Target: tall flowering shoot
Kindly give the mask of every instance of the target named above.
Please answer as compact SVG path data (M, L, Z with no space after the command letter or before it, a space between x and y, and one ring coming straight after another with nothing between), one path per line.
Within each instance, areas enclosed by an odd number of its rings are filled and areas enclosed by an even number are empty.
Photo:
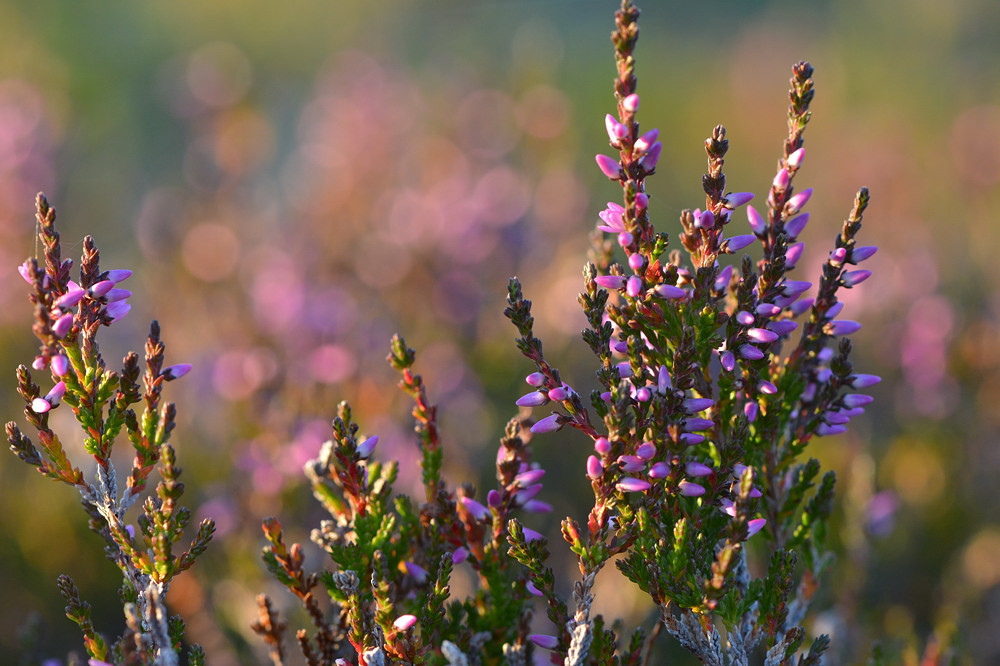
M843 306L837 294L866 280L871 272L855 267L876 251L855 242L869 197L862 187L815 285L793 274L804 247L798 238L810 218L806 207L813 189L795 187L804 161L803 135L813 97L813 67L802 61L792 68L787 137L761 213L750 204L753 194L729 191L723 167L729 144L724 126L717 126L705 143L709 166L703 178L704 205L680 213L679 249L669 250L668 234L656 231L650 218L647 182L662 158L658 130L641 130L634 57L639 10L624 0L613 33L618 74L615 80L616 113L604 119L613 155L597 155L597 166L622 189L622 200L603 209L591 262L584 269L586 291L579 296L590 325L582 336L600 362L597 389L587 402L545 361L520 284L511 280L507 314L518 329L520 350L536 365L527 382L534 388L519 404L555 406L530 427L535 434L571 427L594 443L584 469L595 495L585 526L567 517L561 532L578 558L580 574L575 615L556 620L552 634L536 642L553 651L553 662L581 663L589 645L588 663L610 663L615 643L597 634L590 612L590 587L596 574L615 556L617 567L655 601L667 631L706 664L742 664L762 644L769 663L818 663L830 640L820 635L806 649L803 619L829 557L823 546L836 481L833 471L821 476L818 461L800 459L811 438L841 433L872 398L852 391L878 383L878 377L853 372L849 335L861 325L840 317ZM766 576L751 577L746 542L759 533L753 554L767 554ZM762 248L759 261L738 253L757 244ZM522 560L530 569L539 566L529 555Z
M55 228L55 211L41 193L36 200L39 238L44 248L44 263L30 257L17 270L30 288L29 298L34 307L33 331L41 345L30 369L22 364L17 370L17 391L25 403L24 418L37 434L38 447L13 421L6 424L7 439L14 454L48 478L76 487L89 518L89 528L102 537L106 555L121 570L126 630L111 646L94 628L89 604L81 600L72 578L60 575L58 586L67 603L66 615L80 626L91 663L179 664L185 622L167 612L165 600L172 578L186 569L205 551L215 529L212 520L205 520L185 550L176 552L192 513L178 504L184 489L174 451L168 441L176 422L175 404L161 402L163 384L188 374L190 364L164 365L165 351L157 321L152 323L145 347L144 372L136 352L126 354L120 373L109 370L99 350L97 335L102 326L110 326L129 313L131 292L119 285L133 273L126 269L102 270L97 246L90 235L84 239L78 282L71 279L72 259L62 259L60 237ZM95 461L95 480L89 483L83 470L71 463L61 437L50 425L51 416L61 407L70 409L83 432L83 448ZM134 449L134 458L122 491L112 459L113 448L123 433ZM133 525L126 516L131 506L142 498L154 469L161 475L153 494L146 495ZM188 651L188 664L204 663L202 649L194 644ZM47 376L39 380L45 389L37 383L32 370ZM142 403L141 415L132 406Z

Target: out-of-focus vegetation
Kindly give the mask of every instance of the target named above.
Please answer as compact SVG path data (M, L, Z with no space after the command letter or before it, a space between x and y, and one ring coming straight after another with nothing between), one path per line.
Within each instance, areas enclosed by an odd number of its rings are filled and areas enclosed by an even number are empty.
M181 419L174 440L196 514L215 517L220 534L198 567L176 580L169 597L215 665L254 661L264 654L249 629L258 591L275 591L258 562L261 518L277 513L295 540L305 541L318 516L300 477L301 464L316 453L340 398L350 398L368 433L381 435L379 455L402 459L402 491L418 481L407 407L384 360L392 332L405 333L441 412L450 480L483 480L490 474L497 438L527 371L501 313L507 276L518 274L531 299L548 355L582 391L592 383L575 295L595 215L616 192L593 165L592 154L607 147L602 115L612 109L609 34L614 1L202 3L0 3L0 267L8 271L0 292L0 403L6 420L20 417L12 369L34 357L26 288L13 269L33 251L33 194L43 189L58 209L66 249L88 232L98 238L105 268L135 268L133 312L104 339L109 360L141 345L150 318L161 320L171 362L191 361L196 369L168 398L178 401ZM876 273L850 300L843 316L866 324L854 337L858 370L883 375L876 402L846 435L818 441L814 450L840 476L839 562L828 581L815 626L857 659L877 637L898 647L953 639L976 664L1000 659L1000 502L993 487L1000 470L1000 225L994 224L1000 192L1000 6L990 0L886 2L645 3L638 66L644 128L660 127L665 154L649 187L653 222L674 237L678 210L702 204L703 144L715 124L725 123L732 146L726 164L730 189L765 193L779 154L790 64L810 59L818 88L800 185L817 187L804 240L821 249L838 230L859 184L872 188L863 241L881 248L866 266ZM46 657L63 656L80 642L55 589L56 575L69 572L94 606L97 629L116 635L121 624L115 575L71 494L8 456L0 457L0 650L12 655L22 630L35 627ZM583 513L585 442L569 433L539 446L538 457L551 471L546 491L556 513L538 521L554 535L558 515ZM598 609L634 624L648 619L640 598L609 570L598 581ZM815 279L821 257L807 255L797 266L798 279Z

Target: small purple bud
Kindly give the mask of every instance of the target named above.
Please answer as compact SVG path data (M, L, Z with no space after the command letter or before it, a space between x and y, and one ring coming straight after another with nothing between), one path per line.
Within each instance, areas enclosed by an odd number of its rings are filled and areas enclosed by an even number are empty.
M782 285L782 290L785 295L789 297L796 297L808 290L812 287L812 283L807 281L785 280Z
M783 168L778 171L772 182L772 187L779 192L783 191L788 188L789 180L789 174L787 168Z
M851 388L856 389L866 388L877 384L881 382L881 377L871 374L854 374L848 383Z
M683 433L678 436L678 442L686 446L692 446L704 442L705 438L704 436L692 433Z
M720 362L723 368L727 372L732 372L735 367L735 356L731 351L726 351L721 354L720 358Z
M69 370L69 360L65 355L59 354L60 355L53 356L51 360L51 367L53 374L60 377L65 376Z
M590 455L587 460L586 467L587 471L587 475L590 479L595 480L601 477L603 474L604 469L600 459L593 455Z
M755 309L756 314L767 317L777 315L782 309L771 303L762 302L757 305Z
M629 247L633 242L633 237L631 233L624 231L618 233L617 240L619 244L623 249Z
M393 628L400 632L409 630L416 624L417 620L416 616L410 614L406 614L398 617L393 623Z
M54 301L53 306L62 309L69 309L75 307L80 301L86 293L83 289L78 288L76 289L71 289Z
M638 297L642 291L642 278L634 275L628 278L626 288L626 293L629 297L634 298Z
M638 253L635 253L628 257L628 263L630 267L635 271L640 271L644 267L646 262L644 256Z
M653 144L645 155L640 160L639 164L647 171L652 171L656 166L662 150L662 143L658 141Z
M731 252L735 252L743 249L752 244L756 240L756 236L752 234L740 235L729 238L724 241L724 247Z
M839 247L832 251L829 258L830 263L836 266L842 265L846 259L847 255L847 249L843 247Z
M645 469L646 462L637 456L633 455L621 455L617 461L622 470L627 473L634 473L639 472Z
M685 411L689 414L697 413L705 410L714 405L714 400L707 398L691 398L683 401L682 405Z
M713 469L710 467L702 463L692 461L685 464L685 472L688 476L695 477L701 477L708 476L713 473Z
M595 156L597 164L603 173L611 180L620 180L621 168L619 162L610 157L603 154L599 154Z
M525 488L537 483L545 476L546 472L544 469L536 468L516 475L514 479L514 483Z
M460 564L465 561L469 558L470 554L469 550L464 547L460 546L452 553L452 560L454 565Z
M461 502L475 520L480 521L487 519L490 515L490 512L488 508L474 499L467 497L462 497Z
M553 509L552 505L546 502L534 499L525 502L522 508L529 513L550 513Z
M654 290L657 296L666 300L673 300L682 299L687 296L687 292L683 289L679 287L671 285L662 284L657 286Z
M111 281L116 284L128 279L133 273L131 270L125 269L118 269L109 271L105 279Z
M638 111L640 103L640 100L638 94L633 93L624 98L623 103L622 101L623 108L631 113L634 113Z
M171 381L183 377L191 371L193 365L186 363L172 365L164 369L161 374L163 375L166 381Z
M641 460L647 461L653 458L656 454L656 446L651 442L642 442L636 450L636 454Z
M635 150L639 155L646 153L657 141L659 133L659 129L653 129L640 136L634 145Z
M45 399L50 405L54 406L59 403L59 402L65 394L67 386L63 381L59 381L48 393L45 397Z
M90 287L88 291L93 298L99 298L105 296L114 287L115 283L110 279L98 282Z
M789 246L785 254L785 261L787 269L795 266L803 254L805 244L802 242L798 242Z
M498 490L492 488L487 494L487 503L489 507L493 508L497 508L501 506L502 502L502 497Z
M530 581L528 581L525 586L528 592L534 596L539 596L539 597L543 596L543 592L536 586Z
M793 316L798 316L804 313L811 308L814 302L814 298L806 298L795 302L789 306L789 310Z
M706 210L697 217L695 225L696 228L710 229L715 226L715 216L711 210Z
M688 418L683 421L683 426L686 431L691 432L695 432L708 429L714 426L714 422L710 419L698 418Z
M525 379L526 383L534 387L538 387L542 386L545 382L545 375L540 372L536 372L528 375Z
M623 354L627 353L628 349L627 341L619 341L613 340L609 343L609 347L611 351Z
M599 286L609 289L621 289L625 284L625 278L621 276L611 275L595 276L595 283Z
M768 381L761 381L758 385L758 390L762 393L770 395L773 395L777 393L777 387L772 383Z
M854 407L856 408L845 409L841 409L840 413L852 418L859 415L863 414L865 410L861 407Z
M753 206L747 206L747 215L750 226L756 236L762 236L765 232L767 227L767 223L760 215Z
M104 298L110 303L124 300L132 296L132 292L125 289L114 288L108 291Z
M738 323L745 326L749 326L753 324L755 320L754 316L750 313L742 310L736 313L735 318Z
M27 260L16 268L18 272L24 280L26 282L30 285L34 284L31 277L31 269L28 261Z
M357 445L356 452L360 460L361 459L367 459L374 451L378 442L379 437L377 435L369 438Z
M852 334L861 329L862 325L856 321L846 320L835 320L828 323L825 327L825 332L832 336L848 335Z
M747 330L747 337L754 342L767 343L772 343L778 339L778 335L769 330L761 328L751 328Z
M648 205L648 195L643 192L638 192L635 197L635 205L637 212L641 212L647 209Z
M785 336L789 334L798 328L798 323L790 320L782 320L769 323L766 327L780 337Z
M823 423L818 426L815 433L820 436L831 436L845 433L848 428L844 425L830 425Z
M714 282L713 287L715 291L722 291L726 289L730 282L733 272L732 266L725 266L718 274Z
M615 366L618 370L620 379L624 379L632 376L633 373L629 362L626 361L618 364Z
M798 169L800 166L804 157L805 148L799 148L788 156L786 162L789 167L793 169Z
M810 213L805 212L787 221L784 227L785 232L792 238L796 238L801 234L808 222L810 217Z
M806 204L812 195L813 189L811 188L806 188L806 189L792 196L787 202L785 206L785 215L794 215L800 211L802 207Z
M841 278L841 282L844 286L849 288L854 286L863 282L871 276L872 272L868 270L861 269L861 270L850 271L843 274Z
M740 192L736 193L731 193L727 195L724 202L727 208L732 209L746 204L754 198L754 194L750 192Z
M670 468L668 464L662 461L653 464L650 468L648 475L650 478L659 479L666 478L670 472Z
M34 398L31 403L31 409L37 414L42 414L48 412L52 406L49 402L42 398Z
M756 419L758 415L759 411L759 407L757 401L747 402L744 406L744 413L749 423L753 423Z
M764 358L764 352L750 344L746 344L740 347L739 352L740 356L748 360L759 360Z
M540 648L548 650L554 650L558 645L558 638L552 635L534 634L528 635L528 639Z
M64 338L70 331L73 325L74 315L70 313L68 313L61 316L52 327L53 334L58 338Z
M699 484L684 480L683 480L678 483L678 487L681 495L686 496L693 497L702 496L705 492L705 488Z
M862 407L873 402L874 398L871 396L863 394L847 394L842 397L843 404L849 408Z
M863 246L861 247L855 247L851 252L851 261L854 263L859 263L873 256L878 250L877 246Z
M833 411L824 413L823 418L825 422L830 425L844 425L848 424L851 417L841 412Z
M651 484L644 480L631 477L624 477L615 485L621 492L641 492L650 488Z
M34 358L32 362L32 368L39 371L44 369L46 366L46 360L44 356L39 355Z
M652 398L652 392L648 388L644 387L635 391L635 399L639 402L649 402Z
M611 402L612 398L611 392L605 391L607 392L602 392L600 395L601 399L605 402Z
M613 144L617 145L619 141L629 135L629 131L627 127L618 121L611 114L607 114L605 119L607 132L610 140Z
M558 414L554 414L540 420L530 427L530 431L535 434L539 434L561 430L562 425L560 421L561 416Z
M549 390L548 395L549 399L557 401L563 401L569 398L573 392L571 388L565 385Z
M532 529L522 526L523 533L525 538L525 541L530 543L531 542L541 540L545 538L542 534Z
M110 302L106 307L106 312L111 317L113 322L121 319L128 314L131 309L131 306L123 301Z
M668 369L665 365L661 365L658 372L657 383L657 389L659 393L664 394L670 389L672 388L672 381Z
M757 533L763 528L767 521L763 518L750 520L747 524L748 530L747 539L753 536Z
M606 437L600 437L595 440L594 444L594 448L596 452L602 455L607 455L611 450L611 445L609 441Z
M720 507L723 512L735 518L736 512L735 504L730 500L724 498L720 500Z
M524 395L515 402L516 406L532 407L544 405L549 399L547 395L540 391L536 391Z

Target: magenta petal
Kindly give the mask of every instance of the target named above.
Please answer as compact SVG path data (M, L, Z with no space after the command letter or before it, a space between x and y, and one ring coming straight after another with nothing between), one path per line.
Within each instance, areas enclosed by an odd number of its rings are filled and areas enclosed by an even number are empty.
M398 631L405 631L411 629L417 622L417 618L411 614L406 614L398 617L393 623L393 627Z
M617 487L620 490L624 492L641 492L650 488L651 484L644 480L631 477L624 477L618 482Z
M556 636L537 634L529 634L528 639L536 645L544 649L551 650L555 649L558 645L558 640Z
M597 164L603 173L611 180L620 180L621 168L619 162L608 156L599 153L595 158Z

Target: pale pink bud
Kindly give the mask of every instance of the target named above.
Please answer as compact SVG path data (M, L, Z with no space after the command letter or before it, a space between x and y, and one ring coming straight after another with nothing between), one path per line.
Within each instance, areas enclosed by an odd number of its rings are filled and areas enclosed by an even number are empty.
M49 402L42 398L34 398L31 403L31 410L37 414L42 414L48 412L52 406Z
M70 313L68 313L61 316L52 327L53 334L58 338L64 338L70 331L73 325L74 315Z
M702 463L692 461L685 464L685 472L688 476L695 477L703 477L712 474L713 470L712 468Z
M107 314L111 317L113 322L121 319L128 314L131 309L131 306L123 301L110 302L106 307Z
M798 169L800 166L804 157L805 148L799 148L788 156L786 162L789 167L793 169Z
M702 496L705 492L705 488L699 484L684 480L683 480L678 483L678 488L681 495L692 497Z
M411 614L406 614L398 617L393 623L393 628L400 632L410 630L417 622L417 618Z
M732 372L735 367L735 357L733 353L729 351L723 351L720 357L720 362L723 368L727 372Z
M750 313L746 311L740 311L736 313L735 318L738 323L745 326L749 326L753 324L755 320L754 316Z
M34 358L32 362L32 368L36 370L43 370L46 366L47 362L44 356L39 355Z
M669 475L670 471L669 465L666 463L661 461L653 464L650 468L648 475L650 478L657 479L665 478Z
M63 381L59 381L48 393L45 397L45 399L50 405L54 406L59 403L59 402L65 394L67 386Z
M633 241L633 236L630 232L623 231L618 234L617 239L618 243L623 249L628 247L632 245Z
M643 192L638 192L635 197L635 205L637 212L641 213L643 211L647 209L649 199L647 194Z
M531 386L538 387L542 386L545 382L545 375L540 372L536 372L528 375L525 379L526 383Z
M634 113L638 111L640 103L639 96L633 93L625 97L622 103L624 109L630 112L630 113Z
M767 223L756 210L753 206L747 205L747 215L750 226L755 235L762 236L765 232L767 228Z
M30 285L34 284L33 283L31 275L31 269L29 261L27 260L16 268L18 272L24 280L26 282Z
M658 129L653 129L641 135L634 145L635 150L640 154L644 154L657 142L659 131Z
M611 114L607 114L605 119L606 127L611 143L617 145L619 141L629 135L629 131L627 127L615 119Z
M783 168L777 172L777 173L773 180L772 187L778 191L783 191L788 187L789 181L789 174L787 169Z
M636 276L632 276L628 278L626 285L626 293L629 297L634 298L638 297L642 291L642 278Z
M596 452L603 455L607 455L611 450L611 445L609 441L606 437L600 437L595 440L594 444L594 448Z
M620 289L625 286L625 278L621 276L611 275L602 275L594 278L596 284L607 289Z
M662 284L657 286L654 290L657 296L666 300L674 300L686 298L687 292L679 287L671 285Z
M748 531L747 539L753 536L757 533L763 528L767 521L763 518L760 518L751 520L747 523Z
M750 245L756 240L756 236L752 234L747 235L738 235L725 240L723 243L723 248L731 252L736 252Z
M380 436L375 435L365 440L356 447L357 454L360 459L366 459L374 452Z
M836 266L843 264L846 259L847 255L847 249L843 247L839 247L834 250L830 253L830 263Z
M647 462L635 455L621 455L617 461L622 470L627 473L635 473L644 470Z
M725 266L719 273L714 282L713 286L716 291L722 291L727 287L732 277L733 271L733 266Z
M615 485L621 492L641 492L650 488L651 484L644 480L631 477L624 477Z
M754 194L749 192L740 192L736 193L731 193L726 196L724 203L728 208L733 209L748 203L754 198Z
M628 263L631 268L636 271L640 271L644 267L645 263L645 259L642 254L635 253L628 257Z
M610 157L603 154L599 154L595 156L597 164L603 173L611 180L619 180L621 175L621 167L619 162Z
M644 387L635 391L635 395L633 397L639 402L649 402L652 398L652 392L648 388Z
M803 206L807 203L811 196L813 191L812 187L806 189L792 196L787 202L785 206L785 215L793 215L799 212Z
M548 393L549 399L557 401L563 401L569 398L573 392L572 388L567 386L565 385L551 389Z
M796 297L812 287L812 283L807 281L785 280L782 286L782 290L787 297Z
M84 289L79 288L75 289L71 289L54 301L54 307L62 309L69 309L75 307L80 301L86 293Z
M109 280L116 284L128 279L133 273L131 270L125 269L118 269L109 271L108 272L105 279Z
M53 356L51 360L51 368L53 373L57 376L65 376L69 370L69 360L65 355L59 354L60 355Z
M560 415L554 414L540 420L530 427L530 432L537 434L558 431L563 426L560 422Z
M544 392L536 391L524 395L516 401L516 405L521 406L526 406L531 407L543 405L549 400L547 396Z
M588 477L595 480L601 477L603 473L603 465L600 460L600 459L593 455L590 455L587 460L586 467Z

